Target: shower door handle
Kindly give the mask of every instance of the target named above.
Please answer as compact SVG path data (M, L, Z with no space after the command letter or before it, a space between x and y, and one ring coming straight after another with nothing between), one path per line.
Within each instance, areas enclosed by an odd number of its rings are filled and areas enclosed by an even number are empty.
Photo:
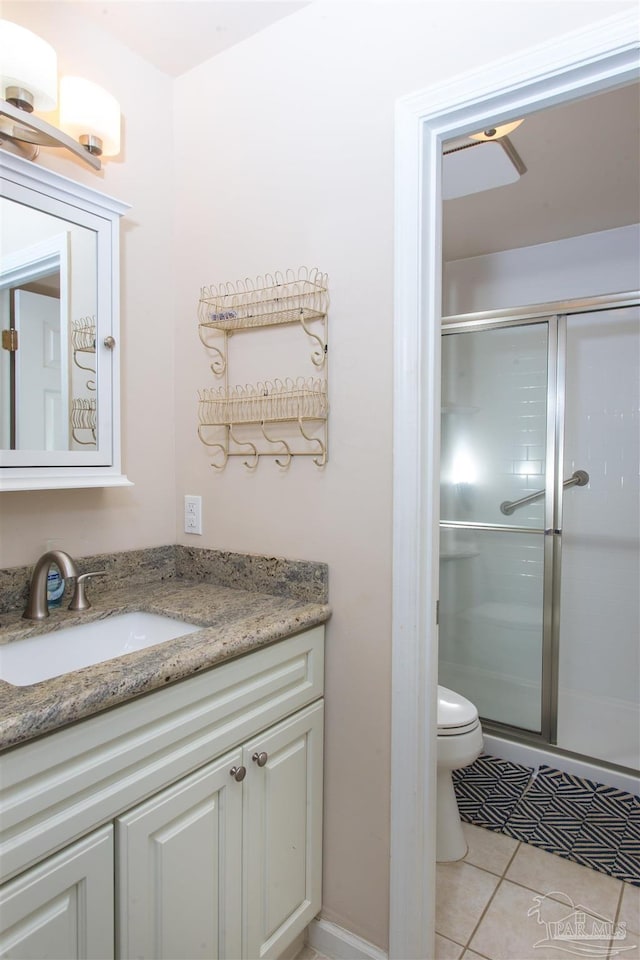
M500 506L501 512L506 515L510 515L519 507L536 501L545 496L545 490L543 489L529 495L514 501L503 501ZM576 470L569 479L564 480L562 488L566 489L572 486L583 486L589 483L589 474L583 470ZM545 531L545 533L558 532L560 531Z

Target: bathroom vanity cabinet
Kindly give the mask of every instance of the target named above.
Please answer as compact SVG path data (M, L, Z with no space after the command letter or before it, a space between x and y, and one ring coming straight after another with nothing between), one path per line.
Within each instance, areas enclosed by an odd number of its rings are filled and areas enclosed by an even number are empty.
M323 626L319 626L5 753L2 757L0 863L4 882L0 890L0 957L129 958L278 958L321 908L323 686Z

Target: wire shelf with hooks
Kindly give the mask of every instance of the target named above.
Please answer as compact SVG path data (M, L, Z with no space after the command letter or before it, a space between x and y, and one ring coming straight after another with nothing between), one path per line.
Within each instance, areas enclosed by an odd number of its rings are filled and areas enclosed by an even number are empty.
M73 321L71 334L72 348L74 352L86 352L95 353L96 347L96 323L95 316L89 316Z
M213 467L222 470L231 456L244 456L246 467L255 468L261 456L273 456L278 465L287 467L294 456L311 456L319 467L327 462L327 431L328 409L327 371L328 352L327 337L329 295L327 274L301 266L297 271L289 270L245 280L202 288L198 308L198 330L200 338L211 356L211 372L223 381L221 386L201 389L198 393L199 437L206 446L218 451ZM310 359L316 370L322 369L323 377L291 377L259 381L253 384L229 386L229 338L237 331L263 328L298 323L312 344ZM275 438L273 424L288 424Z
M96 355L96 321L94 315L72 321L71 338L72 353L74 364L80 369L96 375L95 361L91 364L87 357L87 362L80 362L79 355L87 354ZM92 378L86 381L87 390L96 391L96 380Z
M95 398L83 399L85 398L74 398L72 402L70 419L73 439L79 444L84 445L94 445L96 441L97 406Z
M328 415L327 380L318 378L281 379L243 386L208 388L199 391L199 434L201 441L218 452L218 460L211 465L219 470L225 466L229 457L238 456L251 457L244 462L247 467L254 468L262 456L274 456L279 466L288 467L294 456L312 456L316 465L323 466L327 458L327 419ZM273 431L267 432L267 425L289 424L293 429L276 437ZM252 426L260 430L260 436L238 433L239 428Z

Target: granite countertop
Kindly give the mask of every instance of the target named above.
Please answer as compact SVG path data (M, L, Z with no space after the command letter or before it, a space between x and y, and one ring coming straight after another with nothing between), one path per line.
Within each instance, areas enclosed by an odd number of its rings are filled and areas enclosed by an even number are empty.
M202 630L105 662L84 668L62 676L19 688L0 680L0 750L12 747L179 680L324 622L330 617L328 603L228 587L217 583L174 579L142 585L123 584L102 591L89 610L81 614L62 609L53 611L45 622L21 620L21 611L5 613L1 617L0 644L18 642L23 638L66 626L87 623L119 613L142 611L164 615L202 626Z

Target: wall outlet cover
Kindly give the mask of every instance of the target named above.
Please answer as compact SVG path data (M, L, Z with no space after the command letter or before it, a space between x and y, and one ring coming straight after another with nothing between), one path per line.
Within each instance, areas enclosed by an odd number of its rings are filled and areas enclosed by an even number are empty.
M184 500L184 533L202 535L202 500L201 496L195 495L185 495Z

